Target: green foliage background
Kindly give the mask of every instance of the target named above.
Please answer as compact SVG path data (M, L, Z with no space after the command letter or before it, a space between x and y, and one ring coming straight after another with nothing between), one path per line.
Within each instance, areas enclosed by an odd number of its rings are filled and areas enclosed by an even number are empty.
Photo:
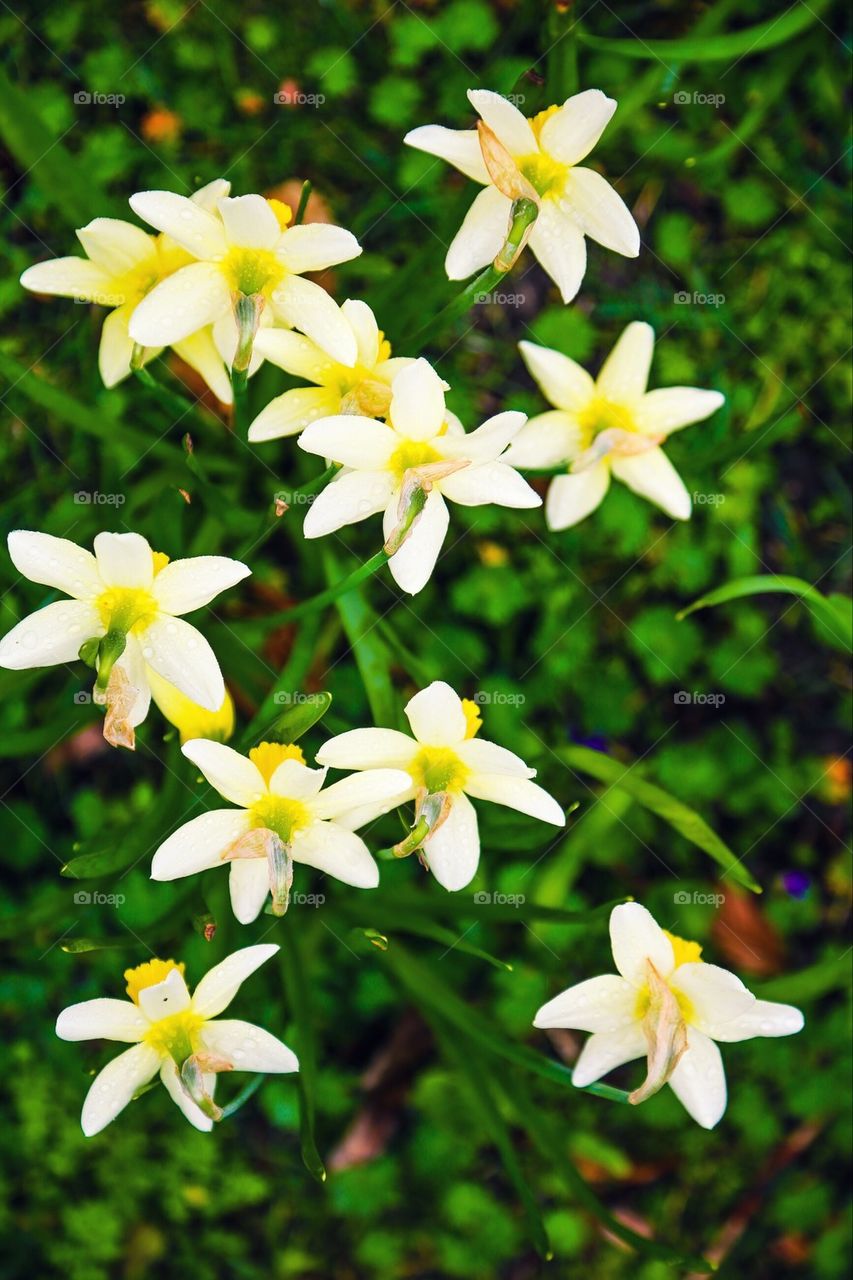
M2 173L3 530L32 527L88 544L99 528L137 529L168 554L246 554L254 576L202 619L246 723L271 688L331 691L334 706L305 742L380 718L396 723L406 697L431 678L488 695L485 733L526 757L572 815L565 833L480 805L483 855L476 884L451 900L411 861L384 864L381 889L363 894L299 869L299 889L325 894L325 903L242 929L230 918L217 877L156 886L147 879L151 851L196 804L197 780L154 712L134 754L98 752L83 669L0 674L0 842L5 853L0 999L8 1030L2 1086L2 1277L399 1277L659 1276L689 1273L689 1263L627 1253L605 1236L575 1167L611 1212L681 1257L711 1252L735 1222L722 1274L844 1276L849 1242L844 1164L850 1150L846 819L849 670L826 625L791 595L743 598L676 622L677 610L735 576L772 573L799 576L828 595L844 590L848 536L849 317L845 9L823 0L782 11L767 3L589 5L571 34L572 15L545 4L471 0L436 3L59 3L47 0L0 11L0 135L8 150ZM638 215L645 247L635 262L593 246L581 297L567 309L529 255L504 286L520 304L486 304L433 331L426 353L453 387L449 404L472 427L499 408L543 409L514 347L525 336L596 367L628 320L649 319L659 335L652 384L692 383L725 391L725 410L672 439L668 452L697 498L693 521L678 527L617 485L591 520L551 536L540 513L454 508L452 535L429 588L402 600L388 575L289 627L265 619L343 575L377 549L377 522L306 545L297 508L271 527L272 494L309 480L315 467L289 440L250 449L204 403L181 419L138 384L104 391L94 361L100 317L92 308L24 295L17 278L31 261L75 251L74 228L99 215L128 216L126 196L156 186L184 192L221 174L244 193L307 177L366 252L336 272L335 295L366 298L400 354L455 295L442 270L444 251L475 190L445 165L401 145L413 124L470 122L465 90L476 85L522 94L527 115L578 88L601 87L621 104L594 157ZM548 995L610 966L604 905L630 894L767 995L803 1005L808 1023L798 1038L727 1046L730 1109L712 1134L691 1124L668 1090L635 1111L528 1068L559 1060L530 1020ZM122 993L121 970L156 952L186 960L191 981L230 950L265 936L286 942L282 961L247 984L234 1011L284 1035L309 1068L301 1080L272 1078L212 1137L190 1130L160 1089L144 1096L97 1139L84 1140L77 1119L90 1074L108 1060L107 1046L62 1044L52 1034L56 1012L77 999ZM722 920L693 895L741 893L709 858L619 784L603 784L561 752L572 743L602 748L703 815L765 889ZM306 1169L334 1151L359 1112L375 1144L374 1158L316 1181ZM2 628L48 598L3 563ZM254 412L288 384L268 365L251 385ZM287 79L324 102L285 108L272 97ZM148 117L162 107L180 117L177 137L157 141ZM523 906L480 907L474 891L525 896ZM120 908L74 902L79 890L124 895ZM79 91L125 95L120 107L74 103ZM125 495L122 507L74 502L78 491ZM60 869L81 856L96 855L78 883ZM393 817L370 834L377 849L396 837ZM209 911L219 924L211 944L193 927ZM365 1096L364 1071L379 1054L379 1085ZM498 1051L514 1044L538 1056L511 1064ZM676 701L678 691L716 695L718 703ZM196 447L191 471L180 441L189 429Z

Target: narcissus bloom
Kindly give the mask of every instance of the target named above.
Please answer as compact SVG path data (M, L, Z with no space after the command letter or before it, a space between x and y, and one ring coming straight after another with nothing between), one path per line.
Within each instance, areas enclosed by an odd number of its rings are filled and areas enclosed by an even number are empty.
M617 1067L640 1058L647 1058L647 1080L628 1099L633 1103L642 1102L668 1083L691 1117L707 1130L716 1126L726 1109L727 1093L722 1058L715 1042L735 1042L758 1037L778 1037L796 1033L805 1025L802 1013L793 1006L757 999L733 973L701 961L701 947L661 929L646 908L633 902L615 907L609 921L614 962L620 974L598 976L575 985L545 1004L538 1012L533 1025L542 1028L567 1028L592 1032L574 1067L573 1083L581 1088L594 1082Z
M164 882L230 864L230 895L235 917L244 924L258 917L270 892L274 914L283 914L287 907L294 862L312 866L350 885L365 888L377 886L379 871L363 840L354 831L366 821L349 821L345 815L364 805L374 805L374 817L398 804L397 796L411 784L408 775L393 768L348 777L323 789L327 770L307 768L299 746L264 742L244 756L222 744L196 739L183 745L183 754L197 765L209 783L226 799L240 808L210 810L180 827L157 851L152 862L151 877Z
M449 249L445 264L449 279L464 279L494 260L506 239L512 201L524 196L534 201L539 209L528 243L542 266L559 287L565 303L576 296L586 269L586 236L624 256L636 257L640 246L638 228L622 200L599 172L579 165L596 144L616 109L616 102L594 88L578 94L528 120L512 103L498 93L471 89L467 96L482 119L477 130L453 130L438 126L418 127L404 137L407 144L444 159L485 188L475 199Z
M220 707L214 711L208 710L192 700L149 668L147 675L153 701L166 719L179 730L181 744L196 738L204 738L225 743L232 737L235 727L235 710L233 700L227 687Z
M526 365L555 410L531 418L512 444L506 460L521 468L553 468L568 464L568 474L553 478L545 504L546 521L552 530L561 530L577 523L596 509L608 491L611 475L676 519L689 519L692 500L679 475L660 447L670 433L708 417L725 402L721 392L681 386L646 391L654 346L654 331L649 324L634 321L625 328L595 380L580 366L561 352L526 342L518 344Z
M267 1073L289 1073L299 1070L296 1056L283 1042L259 1027L237 1019L217 1019L233 999L244 980L280 949L277 945L255 945L237 951L207 972L191 996L184 979L184 965L168 960L153 959L124 972L129 1000L97 998L70 1006L57 1017L56 1034L66 1041L105 1039L133 1045L105 1066L95 1078L84 1101L81 1122L86 1137L104 1130L157 1073L172 1099L195 1128L209 1132L222 1113L213 1100L217 1073L234 1070Z
M288 227L292 212L287 205L255 195L219 199L216 212L207 211L183 196L163 191L148 191L131 196L130 205L141 218L178 242L195 259L158 285L135 310L130 325L131 338L144 345L168 345L189 337L233 311L245 346L245 368L263 310L268 306L278 321L302 331L338 362L352 367L357 360L357 346L352 330L329 294L318 285L302 278L302 273L322 270L358 256L362 252L354 235L341 227L317 224Z
M445 499L467 506L494 504L525 509L542 504L539 495L504 461L504 452L527 418L520 412L501 412L469 434L445 408L444 383L425 359L415 360L393 379L387 424L353 413L322 418L309 425L297 441L302 449L343 464L345 469L316 497L304 520L304 533L309 539L325 535L382 511L390 569L399 586L413 595L422 589L430 578L448 529L449 515Z
M153 236L132 223L111 218L98 218L76 232L87 257L66 257L35 264L23 273L20 284L34 292L72 298L111 309L102 327L98 366L105 386L113 386L129 375L135 340L129 334L130 319L141 300L160 282L192 261L191 256L173 239L165 235ZM164 345L171 345L178 355L201 375L215 395L226 404L231 402L232 394L227 372L214 343L210 326L169 343L158 340L146 346L145 359L153 358ZM217 200L227 196L231 185L220 178L194 193L189 202L201 212L214 208Z
M267 405L250 426L247 439L256 443L296 434L316 419L339 414L356 414L372 417L386 416L391 400L391 383L396 373L413 362L406 358L391 358L390 344L378 328L373 312L364 301L349 299L342 304L341 313L351 329L358 351L356 363L352 367L338 363L310 339L292 331L269 327L258 332L254 352L290 374L315 384L311 387L288 390Z
M17 670L68 663L82 657L97 669L94 699L107 707L104 735L113 745L134 746L134 728L145 719L151 699L151 672L201 707L218 713L225 698L225 684L216 658L206 639L180 616L208 604L222 591L246 577L251 572L242 562L219 556L203 556L169 562L167 555L153 551L144 537L135 533L99 533L94 540L94 555L70 541L38 532L19 530L8 535L9 554L17 570L30 580L65 592L72 599L52 603L23 619L0 642L0 666Z
M476 873L481 852L476 812L468 797L504 805L559 827L565 824L564 813L554 798L531 780L537 774L516 755L497 744L475 737L482 723L477 704L460 698L445 682L436 681L413 697L404 709L414 736L383 728L357 729L334 737L318 753L318 762L332 767L369 770L403 769L411 776L411 784L400 800L416 799L416 820L423 819L429 833L418 846L429 868L446 890L459 890L468 884ZM370 821L375 815L368 807L353 815L360 822Z

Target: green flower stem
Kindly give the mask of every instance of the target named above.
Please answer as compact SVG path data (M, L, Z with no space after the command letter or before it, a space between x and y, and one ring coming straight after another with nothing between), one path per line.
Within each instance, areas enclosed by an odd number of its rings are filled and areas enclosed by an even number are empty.
M208 424L198 411L195 404L154 377L148 368L141 367L132 369L138 381L150 391L159 401L166 408L172 413L176 414L175 425L188 420L206 428Z
M380 569L387 563L389 557L383 549L343 579L326 590L312 597L298 605L267 618L266 622L271 625L278 625L291 622L335 602L340 597L353 589Z
M293 226L297 226L302 223L307 207L308 201L312 192L312 184L310 180L305 180L303 184L298 205L294 219Z
M230 372L233 398L233 426L235 431L241 439L246 439L248 435L249 419L248 392L248 368L242 369L232 368Z

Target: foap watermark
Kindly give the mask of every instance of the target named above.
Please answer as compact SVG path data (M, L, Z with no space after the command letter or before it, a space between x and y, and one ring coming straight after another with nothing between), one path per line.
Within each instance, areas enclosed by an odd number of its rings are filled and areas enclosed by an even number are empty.
M273 700L275 704L287 706L316 705L324 703L324 694L319 694L305 693L297 691L290 692L284 691L279 691L274 694Z
M105 493L98 491L76 491L72 500L78 505L111 505L120 507L126 502L126 495L122 493Z
M327 101L325 95L318 93L305 93L300 88L286 87L278 90L273 96L273 104L281 106L301 106L320 107Z
M126 901L126 896L122 894L106 893L99 891L76 890L73 896L74 905L105 905L117 908L123 905Z
M688 691L680 690L673 695L673 702L677 705L709 705L718 708L724 705L726 699L724 694L714 692Z
M673 96L673 103L680 106L693 104L698 105L713 106L716 110L726 102L725 95L716 93L712 94L700 91L677 91Z
M309 506L313 503L318 495L314 494L301 493L298 491L277 491L274 495L274 504L283 511L293 506L298 506L302 505Z
M479 891L473 895L473 901L475 905L509 905L517 908L525 904L526 898L524 894L510 894L498 892Z
M726 298L723 293L703 293L696 291L691 292L685 291L678 291L673 296L673 302L677 305L711 306L716 308L725 304Z
M522 293L515 293L495 291L486 291L476 295L473 302L477 305L490 304L511 307L518 307L524 304L526 296Z
M289 902L291 906L319 907L324 905L326 900L325 895L317 893L307 893L295 892L290 895Z
M526 696L520 693L476 691L470 700L478 705L496 705L521 706L526 702Z
M127 100L125 95L117 93L105 93L97 91L80 90L73 93L73 101L75 105L110 106L116 108L121 107Z
M115 293L87 293L86 297L76 297L73 299L74 305L95 305L110 309L114 309L123 306L127 300L126 295Z
M93 702L93 698L91 692L80 690L73 695L73 703L76 705L88 705Z
M719 908L724 904L726 895L721 893L711 893L699 891L683 891L674 892L673 899L674 905L709 905Z
M726 495L722 493L716 493L694 492L692 496L694 504L699 505L720 506L726 501Z

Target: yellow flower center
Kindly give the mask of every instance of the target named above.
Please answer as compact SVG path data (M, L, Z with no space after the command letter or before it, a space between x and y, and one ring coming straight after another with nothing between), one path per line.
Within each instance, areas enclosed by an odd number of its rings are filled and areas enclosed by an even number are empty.
M388 465L390 469L396 476L401 482L408 469L440 461L440 455L430 444L421 441L405 440L395 451L391 457Z
M164 1056L169 1054L180 1066L195 1050L194 1037L205 1021L202 1016L189 1010L185 1010L162 1019L152 1024L143 1037L144 1042Z
M466 721L466 739L474 738L482 726L482 717L478 705L473 701L469 699L462 699L462 706Z
M518 158L516 163L520 171L541 197L561 195L570 167L541 152L537 152L530 155Z
M675 960L675 967L685 963L700 962L702 951L701 945L695 941L682 939L666 930L663 931L672 944Z
M274 795L265 795L250 808L254 828L265 828L276 833L283 844L288 845L299 831L310 825L312 816L307 806L300 801Z
M165 273L153 268L149 259L139 266L134 267L125 273L112 277L106 292L93 300L97 303L114 308L130 303L138 303L159 283Z
M286 230L292 221L293 213L290 207L285 203L274 198L271 198L266 201L274 214L282 231Z
M177 969L183 977L185 970L185 963L177 963L172 960L163 960L155 958L125 971L123 975L127 983L126 990L129 997L138 1005L139 992L149 987L157 985L164 980L171 971Z
M630 432L637 432L637 427L633 414L627 406L597 396L577 415L585 448L602 431L615 428Z
M263 742L249 751L249 757L259 770L268 786L275 771L284 760L292 759L304 765L305 759L302 750L295 744L287 744L267 742Z
M452 749L440 747L423 747L408 767L416 787L424 787L430 794L445 791L461 792L470 773L469 769Z
M273 252L266 250L233 247L226 254L219 265L232 291L250 295L260 294L268 297L284 277L285 268Z
M103 624L107 630L116 630L126 633L143 631L154 621L159 611L159 605L147 589L141 588L111 587L99 595L95 602ZM161 552L152 551L153 570L155 577L169 562L169 556Z
M686 996L675 988L670 988L684 1020L689 1024L693 1022L695 1015L692 1004ZM635 1016L638 1020L642 1020L648 1012L651 1001L651 992L648 985L644 985L639 992L635 1009Z
M153 570L155 576L160 573L162 569L166 567L170 561L170 557L165 553L152 550Z
M543 127L547 121L560 110L559 104L554 104L541 111L529 120L530 125L538 141Z

